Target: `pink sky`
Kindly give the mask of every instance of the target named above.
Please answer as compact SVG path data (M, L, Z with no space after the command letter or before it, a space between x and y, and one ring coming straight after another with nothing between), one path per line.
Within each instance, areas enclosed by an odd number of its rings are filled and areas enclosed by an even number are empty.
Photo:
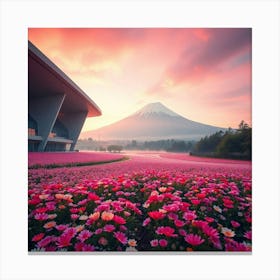
M198 29L194 28L163 28L159 29L151 28L88 28L82 29L72 28L29 28L28 39L34 44L46 55L95 101L102 111L102 117L88 118L84 124L83 131L95 129L114 122L125 117L151 102L161 102L172 110L191 120L221 127L229 127L236 128L242 119L251 125L251 93L252 89L251 80L251 29L243 28L213 28Z

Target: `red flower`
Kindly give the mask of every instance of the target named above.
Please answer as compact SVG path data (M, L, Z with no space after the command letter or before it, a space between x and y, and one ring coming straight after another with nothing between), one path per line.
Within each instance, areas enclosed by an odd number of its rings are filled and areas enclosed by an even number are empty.
M44 236L44 233L40 233L36 235L32 238L32 241L36 242L41 240Z
M91 191L88 195L88 200L96 201L101 199L100 198L100 197L94 193L91 193Z
M152 212L148 212L148 214L152 219L157 220L163 219L165 216L165 214L161 212L157 211L150 211Z
M113 219L115 223L116 221L117 224L121 224L121 225L126 223L126 220L120 216L116 215L115 214Z
M206 195L205 193L198 193L196 196L198 197L196 198L203 199L207 196Z
M200 200L196 199L191 199L192 204L196 206L196 205L200 204Z

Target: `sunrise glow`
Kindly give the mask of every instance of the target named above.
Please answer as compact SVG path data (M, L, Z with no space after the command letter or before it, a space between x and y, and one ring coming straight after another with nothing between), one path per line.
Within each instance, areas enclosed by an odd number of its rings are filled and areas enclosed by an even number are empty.
M242 119L251 125L251 99L252 95L251 76L251 55L252 51L251 40L251 29L243 28L194 29L190 28L121 28L88 28L84 29L74 28L29 28L28 39L34 44L91 97L102 110L102 116L95 118L88 118L84 124L83 131L95 129L119 120L133 113L150 102L161 102L177 113L191 120L221 127L236 127Z

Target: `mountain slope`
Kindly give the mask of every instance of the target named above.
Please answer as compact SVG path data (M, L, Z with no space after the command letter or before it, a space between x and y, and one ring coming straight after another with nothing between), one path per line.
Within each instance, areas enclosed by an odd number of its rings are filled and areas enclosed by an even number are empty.
M196 140L220 130L224 130L225 129L200 123L187 119L172 111L160 103L151 103L142 108L142 109L127 117L110 125L94 130L82 133L80 137L82 139L92 137L93 139L110 140L119 140L123 139L130 140L130 139L141 140L176 139Z

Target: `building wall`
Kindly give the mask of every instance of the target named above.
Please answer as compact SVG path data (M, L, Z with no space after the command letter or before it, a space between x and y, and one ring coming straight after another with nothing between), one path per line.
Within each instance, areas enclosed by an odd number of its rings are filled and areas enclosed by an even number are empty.
M54 96L48 96L29 99L29 114L33 121L33 122L29 122L29 133L29 146L28 144L29 151L64 151L68 150L73 151L87 115L87 111L77 112L65 112L61 111L64 100L68 97L64 94L58 94ZM36 140L33 136L40 136L42 140ZM35 120L37 129L33 129Z
M30 42L28 42L28 151L58 151L73 150L77 141L86 117L101 116L101 111L98 107L83 91L37 48Z

